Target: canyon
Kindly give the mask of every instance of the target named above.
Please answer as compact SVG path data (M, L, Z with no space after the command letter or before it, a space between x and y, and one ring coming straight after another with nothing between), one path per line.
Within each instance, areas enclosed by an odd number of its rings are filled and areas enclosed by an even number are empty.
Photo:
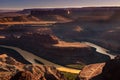
M117 75L112 77L113 73L109 78L106 74L110 72L103 72L106 71L106 65L107 67L111 66L106 64L112 61L114 61L112 63L116 62L115 65L118 64L119 63L119 59L115 59L118 54L119 56L120 50L120 40L119 36L120 30L120 22L119 24L120 18L120 8L118 7L85 7L83 8L62 8L58 9L54 8L50 9L25 9L20 11L12 12L8 12L0 13L0 54L5 53L1 58L5 58L5 61L8 56L13 57L11 61L15 60L19 62L16 63L21 65L9 64L7 63L3 61L1 64L5 70L10 71L6 66L6 65L15 66L15 72L17 67L21 68L20 69L18 74L21 75L22 73L35 76L31 71L27 73L23 67L29 66L33 66L29 68L34 68L38 70L43 70L42 75L44 75L42 80L49 80L49 78L53 78L53 80L69 80L64 77L59 71L68 72L77 74L79 73L78 77L76 77L76 79L81 80L100 80L99 76L100 74L104 74L106 78L106 79L111 78L114 80L116 76L120 78ZM13 74L13 78L17 77L18 78L19 76L17 76L16 72ZM37 66L41 66L39 69L35 67ZM110 69L113 67L114 69L114 65L112 65ZM51 72L49 72L53 69L55 69Z

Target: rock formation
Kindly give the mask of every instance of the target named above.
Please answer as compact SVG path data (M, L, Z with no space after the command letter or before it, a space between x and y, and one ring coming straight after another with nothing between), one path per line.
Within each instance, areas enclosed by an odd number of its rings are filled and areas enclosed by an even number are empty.
M40 19L36 17L28 15L27 16L23 15L19 15L21 16L16 16L12 17L14 16L10 17L9 16L7 17L0 18L0 22L23 22L36 21L40 21Z
M67 15L68 14L68 10L60 9L47 9L49 10L45 9L33 9L35 10L31 10L31 15L36 16L51 15Z
M105 63L92 64L85 67L83 69L80 73L78 78L76 79L81 80L120 80L120 57L118 56L114 59L110 60Z
M105 64L106 63L99 63L97 64L92 64L84 67L80 73L79 78L81 80L89 80L95 76L96 76L102 73L102 69Z
M38 56L50 61L54 63L60 64L61 65L78 64L88 64L104 62L104 61L109 60L109 56L96 52L96 49L91 47L86 46L84 47L75 47L79 45L75 45L72 47L71 48L69 44L67 44L69 46L65 47L64 47L66 44L65 45L63 44L60 46L64 46L62 47L57 46L53 46L51 45L58 44L59 44L60 40L60 39L55 36L51 34L38 34L34 33L36 34L25 34L18 39L16 38L9 39L7 42L6 40L4 45L8 45L8 44L12 46L16 46L20 48L33 53ZM71 41L70 43L72 43ZM80 45L82 45L81 43ZM62 59L62 63L61 61Z
M31 72L27 71L21 71L17 73L12 77L11 78L10 80L34 80L32 79L33 77L33 76Z
M19 39L21 39L25 41L29 41L34 42L38 40L39 40L38 44L40 41L40 44L57 44L58 42L58 38L56 36L48 34L43 34L45 33L41 34L38 34L34 33L36 34L31 34L27 35L29 34L24 35Z
M10 57L5 54L1 55L0 56L0 80L66 80L63 75L64 74L62 74L55 68L51 66L47 66L31 64L25 65L27 64L23 64L17 61L11 57Z
M106 62L105 66L103 68L101 76L102 75L103 76L103 80L120 80L120 56L118 56L114 59Z

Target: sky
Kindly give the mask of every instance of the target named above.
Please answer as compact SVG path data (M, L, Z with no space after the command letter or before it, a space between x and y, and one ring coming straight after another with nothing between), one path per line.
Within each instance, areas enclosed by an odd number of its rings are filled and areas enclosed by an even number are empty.
M62 8L66 7L64 8L75 7L94 7L99 6L97 7L106 6L120 6L120 0L0 0L0 9L21 9L36 8Z

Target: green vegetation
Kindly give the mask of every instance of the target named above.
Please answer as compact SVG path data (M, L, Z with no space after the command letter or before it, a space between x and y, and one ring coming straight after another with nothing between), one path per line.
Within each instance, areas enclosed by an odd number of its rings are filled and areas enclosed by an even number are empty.
M65 65L68 67L77 69L81 69L86 65L82 64L68 64L70 65Z
M76 79L78 74L75 74L67 72L62 72L60 73L64 74L65 78L67 78L67 80L75 80Z

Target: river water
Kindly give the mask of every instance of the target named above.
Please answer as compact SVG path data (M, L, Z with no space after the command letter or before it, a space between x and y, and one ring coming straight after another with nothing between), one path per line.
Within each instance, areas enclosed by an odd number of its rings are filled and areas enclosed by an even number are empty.
M116 55L111 54L109 53L110 51L102 47L92 43L88 42L81 42L83 43L91 47L92 47L96 48L96 52L98 52L102 54L107 55L112 59L114 59Z
M54 65L58 70L68 72L74 73L78 73L81 71L77 69L69 68L65 67L51 62L44 59L35 55L33 54L35 53L31 53L29 52L16 47L1 45L0 46L1 47L12 49L16 51L28 61L33 64L37 64L35 61L35 59L45 64L46 65ZM89 42L80 42L83 43L91 47L92 47L96 48L96 52L98 52L102 54L107 55L112 59L115 59L113 58L117 55L113 55L108 52L110 51L97 45Z
M58 69L60 71L68 72L77 74L82 70L70 68L59 65L51 62L42 58L35 55L34 54L34 53L29 52L16 47L9 46L1 45L0 46L1 47L11 49L17 51L20 55L24 57L24 59L25 59L29 62L33 64L40 65L36 62L34 61L37 60L41 62L45 65L57 67L55 68Z

